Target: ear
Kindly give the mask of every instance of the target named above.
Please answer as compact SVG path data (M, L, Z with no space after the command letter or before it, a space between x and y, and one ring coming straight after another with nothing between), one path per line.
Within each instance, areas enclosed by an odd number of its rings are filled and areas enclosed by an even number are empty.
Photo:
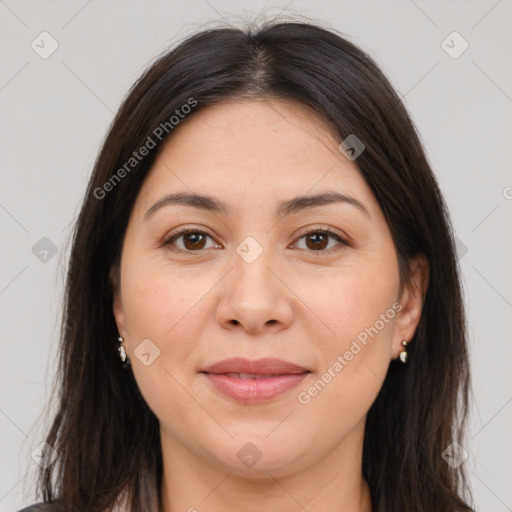
M116 323L118 329L119 335L125 339L127 338L127 334L125 314L119 292L115 292L113 300L113 312Z
M126 320L121 298L121 293L119 269L116 267L110 269L109 276L110 284L113 291L113 313L119 334L121 336L125 339L127 337Z
M402 307L398 313L395 325L392 353L394 358L399 357L399 353L403 350L402 341L404 340L408 342L412 339L419 323L429 280L429 265L425 255L419 254L409 260L410 276L408 283L404 283L404 288L400 297L399 302Z

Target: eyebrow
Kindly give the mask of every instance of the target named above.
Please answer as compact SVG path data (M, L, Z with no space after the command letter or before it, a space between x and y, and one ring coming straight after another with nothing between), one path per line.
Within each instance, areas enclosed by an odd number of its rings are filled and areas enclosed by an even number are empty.
M332 191L311 195L301 196L280 202L276 214L283 217L307 209L337 203L345 203L354 206L368 217L370 217L369 212L362 203L353 197ZM149 218L162 208L171 205L183 205L192 207L206 211L222 214L227 214L231 211L228 205L210 196L201 194L180 192L168 194L162 197L147 210L144 216L145 220Z

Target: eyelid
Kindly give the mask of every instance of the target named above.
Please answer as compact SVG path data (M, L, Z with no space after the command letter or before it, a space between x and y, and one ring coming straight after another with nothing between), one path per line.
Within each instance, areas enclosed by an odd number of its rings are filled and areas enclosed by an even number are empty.
M297 244L303 237L313 233L320 233L325 234L329 237L338 240L338 246L328 249L315 251L313 250L301 249L307 252L308 255L319 256L328 256L338 252L348 247L352 247L352 243L349 237L348 237L337 230L329 226L324 225L322 226L315 226L307 228L295 237L295 241L291 244L293 245Z
M316 225L316 226L304 228L304 230L299 231L299 234L295 235L296 239L300 238L306 235L311 233L322 232L338 237L342 240L348 245L350 240L350 238L346 235L337 229L327 225Z
M206 229L197 227L192 225L186 225L176 229L164 237L161 243L161 247L168 247L174 252L190 254L197 253L201 253L208 249L199 249L195 251L191 250L184 250L176 247L172 247L171 240L190 233L196 233L208 236L217 244L214 236L209 233ZM290 245L295 245L300 239L312 233L323 233L338 240L340 246L351 247L352 245L350 238L330 226L324 225L318 225L310 227L304 229L294 236L294 240ZM331 249L315 251L302 249L315 255L328 255L341 249L329 248Z
M171 247L171 242L174 238L178 238L189 233L197 233L208 236L217 243L218 243L213 235L209 233L206 229L197 227L192 225L180 226L182 227L177 228L170 233L165 235L162 241L159 245L162 247ZM194 251L187 251L177 248L173 247L171 250L178 252L192 253L196 251L198 253L205 249Z

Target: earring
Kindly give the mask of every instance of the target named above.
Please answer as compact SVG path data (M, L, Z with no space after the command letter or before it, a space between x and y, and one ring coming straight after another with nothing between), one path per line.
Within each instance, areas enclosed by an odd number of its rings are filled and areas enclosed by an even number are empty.
M407 351L406 349L408 342L404 340L401 343L404 348L403 349L399 354L399 355L401 362L405 364L407 360Z
M118 342L119 346L118 347L118 351L120 355L120 358L122 362L122 367L125 369L130 368L131 364L127 356L125 348L122 344L124 340L120 335L118 338Z

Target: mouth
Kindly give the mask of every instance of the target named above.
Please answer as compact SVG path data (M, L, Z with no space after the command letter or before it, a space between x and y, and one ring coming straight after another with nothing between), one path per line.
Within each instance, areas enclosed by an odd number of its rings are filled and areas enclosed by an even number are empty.
M234 357L220 361L201 370L199 374L204 376L213 389L225 397L242 404L257 404L272 400L296 387L312 372L306 368L290 362L275 358L264 358L253 360L240 357Z
M225 376L231 378L245 380L254 379L254 380L274 378L275 377L281 377L293 375L301 375L304 373L311 373L306 370L304 372L289 374L268 374L246 373L241 372L239 373L234 372L224 373L217 373L199 372L204 373L208 375Z
M270 357L252 360L241 357L231 357L217 362L201 370L202 373L215 374L229 374L238 375L242 378L254 378L254 376L269 377L300 374L309 371L309 369L284 360Z

